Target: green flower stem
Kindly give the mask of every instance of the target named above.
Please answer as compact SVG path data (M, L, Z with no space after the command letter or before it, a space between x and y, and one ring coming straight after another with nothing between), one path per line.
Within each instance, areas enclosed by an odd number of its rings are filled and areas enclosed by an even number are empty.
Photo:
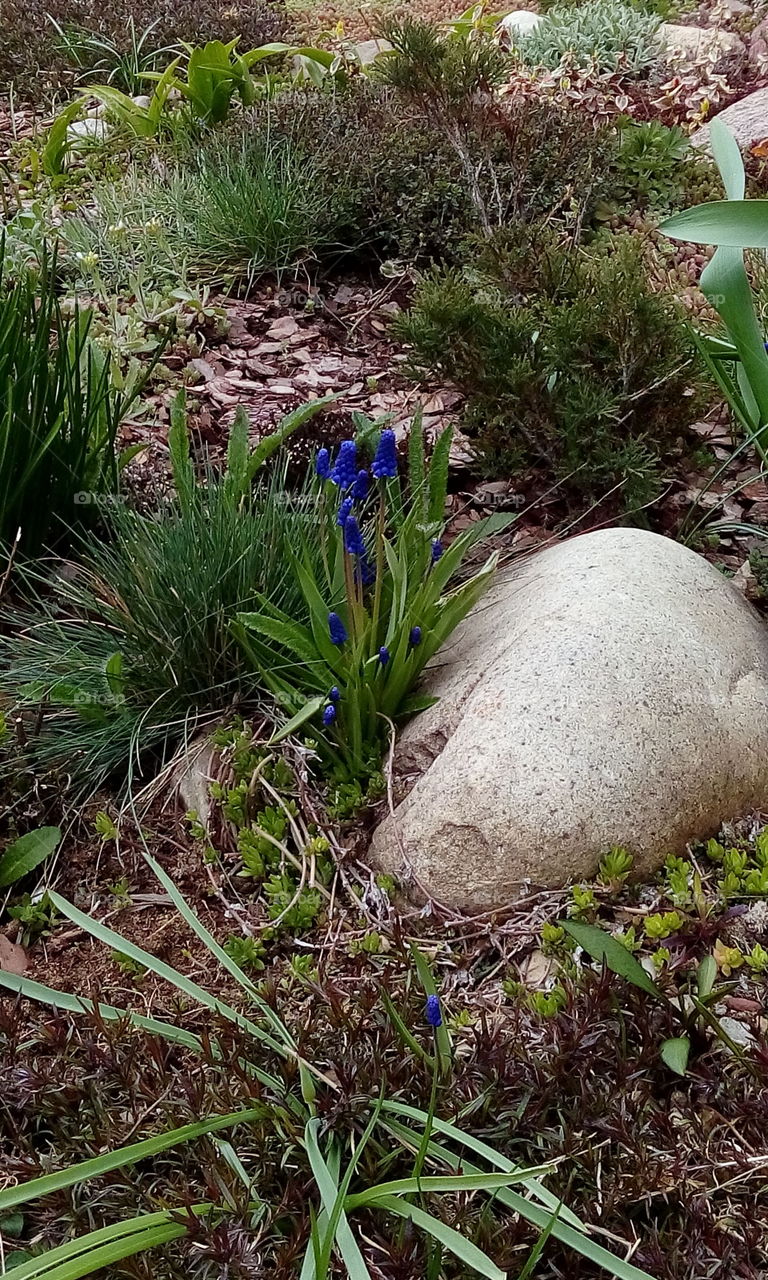
M379 509L376 527L376 572L370 641L370 656L374 655L379 647L378 638L384 563L384 533L386 514L386 506L384 489L380 487Z

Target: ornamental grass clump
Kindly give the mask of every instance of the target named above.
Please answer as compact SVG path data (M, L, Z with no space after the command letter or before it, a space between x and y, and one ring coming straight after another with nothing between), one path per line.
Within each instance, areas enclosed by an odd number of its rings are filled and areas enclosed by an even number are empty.
M416 420L411 433L405 479L401 478L395 432L367 423L356 440L343 441L334 460L324 447L317 452L315 485L320 553L297 555L292 566L310 621L304 624L262 595L258 612L240 613L235 630L250 661L289 719L286 730L314 725L316 749L334 778L358 780L378 769L386 738L394 722L434 703L433 697L413 692L422 670L489 586L499 557L493 552L473 576L451 587L472 547L484 536L507 523L510 517L496 516L473 525L443 550L442 539L451 431L442 433L427 464L421 424Z

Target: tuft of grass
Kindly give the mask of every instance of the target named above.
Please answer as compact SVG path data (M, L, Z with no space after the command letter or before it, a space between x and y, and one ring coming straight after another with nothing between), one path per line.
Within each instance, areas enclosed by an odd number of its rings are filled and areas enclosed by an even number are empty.
M202 483L186 483L177 469L178 496L149 518L119 500L105 509L106 539L96 533L83 536L78 547L78 561L50 572L31 566L21 568L19 582L26 604L6 608L0 686L20 708L40 708L41 726L29 748L39 767L68 772L79 792L92 793L114 770L133 776L148 750L163 759L200 724L244 702L257 703L261 690L230 629L237 613L257 608L259 592L297 619L304 620L302 597L290 568L291 556L315 545L316 524L299 491L292 498L285 489L286 458L254 487L234 484L231 468L223 477L205 465Z

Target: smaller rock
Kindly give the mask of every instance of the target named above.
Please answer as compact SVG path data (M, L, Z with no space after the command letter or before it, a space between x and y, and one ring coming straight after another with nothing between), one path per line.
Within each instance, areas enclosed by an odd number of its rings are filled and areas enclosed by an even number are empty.
M108 126L104 119L91 117L75 121L67 127L67 138L70 144L85 141L103 141L108 133Z
M731 104L716 116L730 129L740 147L748 148L768 135L768 87L763 87L739 101ZM690 139L691 144L698 148L709 148L710 128L707 123L694 133Z
M499 24L499 28L507 37L510 43L514 43L515 37L524 36L535 30L542 20L542 15L528 10L518 10L505 15Z
M354 46L354 52L361 65L365 67L373 63L381 54L392 51L393 47L388 41L381 39L372 39L359 43Z
M721 28L706 28L663 23L660 28L659 33L665 49L666 60L675 62L681 59L687 62L698 62L715 56L717 65L730 58L746 59L747 50L741 38L734 33Z

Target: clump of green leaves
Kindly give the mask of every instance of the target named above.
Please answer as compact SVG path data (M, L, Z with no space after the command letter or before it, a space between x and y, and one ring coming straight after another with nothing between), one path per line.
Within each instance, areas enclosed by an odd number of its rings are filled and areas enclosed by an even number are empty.
M555 71L566 57L576 67L604 72L620 72L637 77L645 75L659 58L660 48L658 36L659 20L656 16L618 0L587 0L581 5L555 4L533 31L519 37L515 43L515 51L521 60L531 67L542 66Z
M92 517L103 497L118 488L117 432L120 424L139 388L127 395L117 391L110 361L90 339L91 312L76 309L73 315L64 314L56 290L56 261L44 257L39 273L27 272L11 281L6 274L4 240L0 246L0 539L8 547L19 534L24 551L33 552Z
M494 552L471 578L453 585L470 550L487 534L508 522L505 516L479 522L442 547L451 431L443 431L428 462L420 418L411 428L407 475L400 478L394 431L360 422L363 439L344 441L333 467L326 449L318 456L315 506L320 543L320 556L297 555L291 568L302 594L307 625L262 595L260 611L238 615L235 630L244 653L287 717L286 733L311 724L315 748L337 781L358 780L379 770L383 745L391 725L434 701L412 692L423 669L490 585L499 556ZM361 461L373 455L370 472Z
M414 372L427 369L458 384L468 397L464 423L476 438L484 466L495 476L544 461L573 496L596 498L618 487L627 508L643 504L659 492L659 463L695 410L696 396L691 394L692 348L688 331L673 302L649 288L639 247L627 236L589 254L541 227L503 231L489 241L469 248L464 269L435 268L417 283L411 310L396 321L397 334L411 345Z

